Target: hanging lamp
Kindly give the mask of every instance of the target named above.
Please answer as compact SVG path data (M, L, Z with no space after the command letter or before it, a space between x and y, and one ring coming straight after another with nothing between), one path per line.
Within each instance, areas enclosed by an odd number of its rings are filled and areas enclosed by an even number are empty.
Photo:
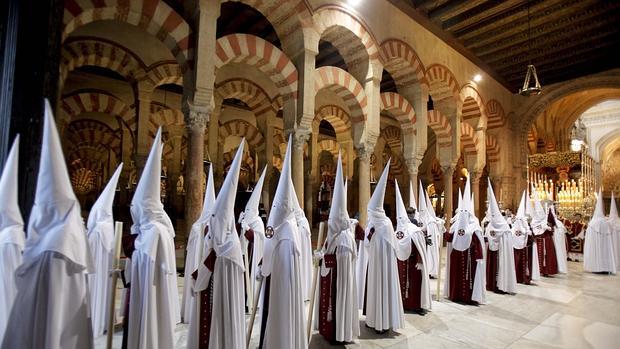
M528 39L528 53L529 61L526 74L523 85L521 89L519 89L519 94L525 96L537 95L541 93L542 88L539 82L535 66L531 62L531 31L530 6L528 1L527 13L528 19L528 31L527 35Z

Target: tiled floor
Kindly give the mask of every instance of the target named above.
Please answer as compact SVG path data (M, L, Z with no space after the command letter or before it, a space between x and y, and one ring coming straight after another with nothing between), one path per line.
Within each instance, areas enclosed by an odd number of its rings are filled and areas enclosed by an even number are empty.
M599 275L583 273L581 263L569 262L569 274L552 278L545 278L533 286L519 285L517 295L488 294L488 304L476 307L457 304L444 300L433 303L433 311L424 316L406 314L407 327L399 332L380 336L364 327L362 317L361 328L362 334L357 342L345 348L425 348L620 348L620 276ZM177 348L185 348L187 325L178 325L177 330ZM311 349L332 347L315 334L312 339ZM259 327L255 325L251 348L256 348ZM97 348L105 348L105 337L97 338ZM120 347L120 333L115 333L114 348ZM436 282L432 280L432 292L436 290Z

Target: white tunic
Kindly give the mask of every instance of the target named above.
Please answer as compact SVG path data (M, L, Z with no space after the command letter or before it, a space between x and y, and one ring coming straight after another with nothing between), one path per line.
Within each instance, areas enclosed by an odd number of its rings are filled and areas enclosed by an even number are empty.
M135 242L135 250L132 256L130 274L131 286L128 329L128 348L155 349L166 349L174 347L174 329L176 324L180 322L180 318L173 236L168 227L158 221L153 221L141 226L139 235Z
M590 272L609 272L613 274L617 272L615 257L613 249L613 244L609 225L605 218L595 218L588 226L585 237L584 254L584 270Z
M498 274L496 280L496 285L499 290L509 293L516 293L517 283L514 256L514 250L512 233L509 229L508 231L495 231L495 236L487 235L489 249L492 251L498 251Z
M360 307L364 306L364 284L366 289L366 321L367 325L379 331L391 329L396 330L404 327L404 313L399 283L399 279L396 256L396 242L394 230L388 218L377 213L377 217L370 218L364 242L360 246L360 253L363 257L358 262L357 270L361 280L358 294ZM374 235L368 240L369 231L374 227L375 229ZM369 211L369 216L373 215ZM367 269L367 278L365 273Z
M93 230L89 232L88 239L90 249L94 264L95 272L88 275L88 283L90 291L91 307L91 313L93 324L93 332L95 337L103 335L106 328L107 318L107 314L109 310L110 280L109 273L111 269L112 256L113 252L113 241L114 231L113 222L99 222ZM109 237L103 236L108 233Z
M420 304L422 309L430 310L432 307L432 300L430 288L428 265L428 257L426 253L426 239L423 235L423 232L416 227L411 223L409 223L403 232L404 236L401 240L398 240L397 257L399 260L404 261L408 260L411 255L412 243L414 244L418 254L422 260L421 264L415 266L420 270L422 275L421 284L421 297Z
M442 240L441 236L445 230L445 228L441 222L435 219L433 219L427 223L427 233L431 241L431 245L426 246L426 260L428 272L431 276L436 277L438 273L440 266L439 246Z
M556 219L557 226L554 229L553 238L555 249L559 273L566 274L568 271L567 261L566 238L566 234L567 230L563 223L558 219Z
M91 323L89 316L88 292L85 268L72 262L61 254L53 251L43 251L38 258L27 266L23 265L17 271L16 277L18 293L14 303L6 330L6 335L1 345L1 349L86 349L94 347Z
M14 226L0 231L0 323L0 344L8 321L10 311L17 294L17 290L15 272L20 265L22 260L22 253L24 245L24 233L22 227Z

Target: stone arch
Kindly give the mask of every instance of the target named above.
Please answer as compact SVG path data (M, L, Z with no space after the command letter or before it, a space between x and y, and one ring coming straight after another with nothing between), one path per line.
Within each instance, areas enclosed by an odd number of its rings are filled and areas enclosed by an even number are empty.
M117 20L143 29L160 40L172 53L184 72L190 65L190 50L192 43L190 26L181 16L162 0L139 0L130 2L118 0L105 1L93 0L66 0L63 21L64 26L62 34L63 41L77 28L95 21L110 20Z
M302 39L297 34L302 34L304 28L310 28L312 25L312 11L306 0L285 0L274 2L259 0L227 0L233 2L241 2L254 8L267 18L275 30L277 35L282 41L284 48L297 46L295 40Z
M366 121L366 114L365 112L368 101L362 86L354 77L344 70L336 67L327 66L321 67L315 70L315 94L324 88L328 88L341 97L351 113L350 118L353 124Z
M465 122L463 122L460 127L461 131L460 137L463 150L466 155L471 155L477 153L477 148L478 140L475 131L471 125Z
M181 68L177 62L171 61L162 61L148 67L148 70L146 74L146 78L149 83L155 88L161 85L168 84L173 84L183 86L183 73Z
M328 5L320 8L313 14L314 27L321 37L328 29L335 27L342 27L347 29L360 39L366 50L369 60L374 61L380 61L379 48L377 42L368 27L359 19L350 14L347 10L338 6Z
M256 36L247 34L230 34L218 39L216 45L215 65L216 69L220 68L226 64L231 63L243 63L255 67L268 76L278 88L284 101L297 98L298 84L298 74L296 68L287 56L281 51L270 43Z
M135 110L113 95L101 91L91 92L83 92L77 91L77 92L63 97L60 104L60 108L71 118L75 118L81 114L89 112L95 112L113 115L119 117L128 128L132 131L136 131L137 121L135 115Z
M216 92L221 99L235 98L240 100L247 104L254 113L256 117L272 113L275 114L282 108L282 101L280 95L273 99L271 99L265 90L260 86L251 80L239 78L235 78L220 82L215 86Z
M253 125L243 120L235 119L237 120L232 120L221 125L219 129L219 136L221 140L225 140L229 136L233 135L235 136L244 137L250 146L254 147L258 150L262 150L265 145L264 138L261 132Z
M118 132L118 129L113 129L105 123L96 120L88 119L73 120L65 129L63 136L64 143L68 149L74 149L84 145L100 145L113 150L117 159L120 159L121 151L121 139Z
M495 136L488 134L487 134L485 138L486 138L486 153L488 162L499 162L500 158L500 150L501 152L500 146Z
M429 87L429 92L435 102L452 98L454 102L459 102L459 92L460 88L458 82L451 71L446 66L439 64L433 64L426 69L425 77Z
M486 109L488 117L487 125L487 129L491 129L503 127L506 123L506 117L505 112L501 104L495 99L492 99L487 102Z
M425 74L425 68L418 55L409 44L401 40L392 38L384 41L380 47L381 49L380 54L384 63L384 67L390 74L399 86L406 86L417 83L428 86Z
M409 134L410 133L415 133L416 115L413 106L402 95L391 92L381 93L381 110L386 110L392 113L400 123L403 133Z
M398 127L394 126L387 126L380 131L380 135L382 136L386 143L393 152L398 153L402 153L401 140L401 131Z
M482 97L476 89L468 84L461 89L459 101L459 105L463 121L468 122L477 128L479 127L486 128L488 119L485 107L485 103Z
M436 136L438 147L449 147L452 142L452 127L448 119L437 110L429 110L427 114L427 122L428 126L432 129Z
M104 39L72 38L63 45L61 56L60 81L62 86L70 72L80 67L89 65L108 69L118 73L129 81L142 79L145 74L144 64L137 55L125 48L113 42Z
M183 113L179 110L164 108L156 111L151 108L151 114L149 118L149 122L148 133L151 138L154 138L160 126L166 127L167 126L184 126L184 118Z
M319 121L324 119L330 123L334 129L337 134L346 134L350 138L351 123L349 114L345 110L340 107L336 105L324 105L319 108L315 113L315 120Z

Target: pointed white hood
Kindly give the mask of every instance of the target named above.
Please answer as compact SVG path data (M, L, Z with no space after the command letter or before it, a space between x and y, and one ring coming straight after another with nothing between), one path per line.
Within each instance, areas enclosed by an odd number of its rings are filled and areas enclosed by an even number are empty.
M386 165L371 197L368 203L367 207L369 218L377 214L385 216L385 212L383 207L386 188L390 165L392 159L389 159Z
M532 220L531 224L535 235L539 235L543 233L549 228L547 222L548 217L545 211L539 198L536 189L532 191L533 194L534 204L533 211L529 214L531 214Z
M396 211L397 231L404 231L408 226L408 224L412 224L408 217L405 205L396 179L395 180L396 204Z
M431 221L432 218L429 211L429 206L425 198L426 194L422 185L422 183L420 180L419 184L418 199L419 210L418 208L419 214L419 220L421 220L425 226L427 224Z
M108 225L110 229L108 232L112 232L114 228L113 225L113 203L119 178L123 167L123 162L117 168L104 189L95 203L92 207L89 214L87 223L88 235L94 233L98 224L104 224ZM101 237L104 245L108 251L111 251L114 246L114 236L111 234L107 234L103 233Z
M469 176L461 197L459 192L459 201L457 210L449 231L453 234L452 247L453 248L459 251L464 251L470 247L474 231L471 226L472 219L474 218L470 210L471 198Z
M142 225L147 225L154 222L158 222L166 226L174 238L174 228L168 216L164 210L161 200L161 167L162 149L163 145L161 141L161 127L160 127L153 142L149 155L132 199L130 209L132 217L134 223L131 229L131 234L139 234Z
M336 174L332 199L328 222L328 240L332 239L343 231L347 231L350 227L349 216L347 210L347 205L346 190L343 177L341 154L339 153L338 158Z
M232 261L244 270L244 264L241 251L240 241L236 230L235 223L234 207L237 191L239 175L243 154L245 139L242 139L238 149L211 211L210 217L207 224L208 228L208 239L210 239L210 244L219 258L226 258Z
M19 138L19 134L15 139L8 155L0 180L0 209L0 244L14 244L23 248L25 242L24 223L19 207L18 200L18 179L19 175L18 170Z
M418 211L418 207L416 204L415 198L415 194L413 188L413 186L416 184L412 182L410 182L409 189L409 207L415 208L417 212ZM422 203L419 204L422 205Z
M256 184L243 212L243 217L241 223L247 220L251 220L257 217L260 219L259 210L259 205L261 200L263 185L266 174L267 166L265 166Z
M617 230L615 231L620 231L620 218L618 214L618 210L616 204L614 196L614 194L612 191L611 197L609 219L610 224L610 228Z
M267 223L263 262L261 269L263 276L270 276L272 268L273 252L278 242L284 240L290 240L294 242L296 252L299 256L301 252L300 241L295 214L295 204L293 200L296 195L294 188L292 184L291 175L292 136L289 136L286 152L277 188L273 200Z
M43 252L53 251L63 255L79 267L91 271L92 265L85 229L81 215L79 203L72 189L58 133L49 101L45 100L45 110L42 146L35 198L28 226L28 238L26 242L21 270L25 270L40 257Z
M504 216L502 216L499 206L497 202L491 182L488 179L488 185L487 196L488 204L487 213L486 217L489 223L485 229L487 232L494 231L500 233L510 231L510 227L507 222Z
M519 207L517 211L516 216L511 228L512 232L513 243L513 247L517 249L523 249L527 243L528 235L530 235L530 231L529 227L525 213L526 207L526 203L528 199L526 192L527 191L523 191L520 202Z
M216 200L214 185L213 172L213 167L212 163L209 167L206 186L205 191L205 195L203 203L203 207L200 218L193 224L200 224L204 225L210 217L211 210Z
M592 215L592 217L588 225L587 232L591 231L601 233L609 233L610 231L609 226L606 219L604 211L602 193L600 190L597 194L596 203L595 209Z

